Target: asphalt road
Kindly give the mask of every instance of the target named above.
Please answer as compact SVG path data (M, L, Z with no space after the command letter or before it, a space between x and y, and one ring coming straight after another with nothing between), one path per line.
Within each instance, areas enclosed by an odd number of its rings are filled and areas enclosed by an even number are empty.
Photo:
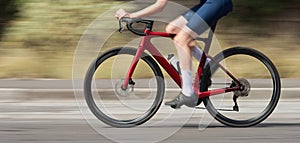
M293 142L298 143L300 139L300 98L297 98L298 93L297 86L300 80L289 80L282 82L285 89L282 93L283 97L272 115L262 123L256 126L248 128L233 128L225 126L212 119L210 115L206 114L205 110L195 109L194 114L188 117L186 115L186 111L191 111L191 109L170 110L169 107L162 106L157 116L153 117L150 122L137 128L127 129L123 129L113 128L105 125L93 126L95 123L102 124L92 116L86 116L88 109L76 103L84 103L84 101L76 101L74 96L63 94L65 98L57 98L60 96L54 95L58 90L43 90L50 89L51 85L61 87L57 89L68 89L70 81L50 81L55 83L55 85L44 81L29 81L34 83L30 86L23 81L4 80L0 81L1 88L0 113L0 142L3 143L90 143L109 143L117 141L124 142L149 142L153 141L160 142L170 142L175 143L183 142L190 143L198 142L215 143L222 142L241 143L264 142ZM18 89L22 92L37 91L34 93L41 92L51 92L42 96L41 99L39 95L32 95L36 98L24 98L31 95L26 95L12 96L15 93L13 89ZM162 119L168 111L172 111L176 117L169 120L164 120L163 123L153 124L150 123ZM189 119L185 124L178 124L176 120L184 120ZM204 118L210 122L200 122ZM288 98L284 96L288 94ZM29 89L27 90L20 90L21 89Z
M93 129L84 118L80 112L76 103L74 100L37 100L33 101L13 102L4 102L0 103L1 118L0 123L0 143L6 143L79 143L108 143L113 142ZM171 134L171 136L160 142L170 142L174 143L185 142L204 142L209 143L222 142L244 143L257 142L276 142L280 143L285 142L299 142L300 138L300 105L299 107L300 100L295 100L291 101L280 101L277 109L266 121L256 126L248 128L235 128L227 127L215 121L209 124L207 128L199 130L200 115L194 115L182 128L180 124L175 124L171 121L166 121L164 125L157 126L145 125L137 128L133 128L131 133L124 133L124 129L117 129L106 126L102 128L106 130L112 129L110 135L118 138L119 141L129 142L133 141L140 142L152 141L151 135L164 134L171 130L179 130ZM179 120L187 117L181 115L180 109L176 112L179 116ZM157 120L157 116L150 120ZM135 129L139 132L134 132Z

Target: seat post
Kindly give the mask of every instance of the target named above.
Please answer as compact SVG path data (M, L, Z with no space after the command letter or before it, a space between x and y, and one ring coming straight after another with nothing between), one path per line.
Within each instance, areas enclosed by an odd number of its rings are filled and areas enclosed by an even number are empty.
M210 28L210 30L208 36L205 40L204 43L205 43L204 47L204 51L207 55L208 53L212 43L212 38L213 40L214 33L217 23L213 24Z

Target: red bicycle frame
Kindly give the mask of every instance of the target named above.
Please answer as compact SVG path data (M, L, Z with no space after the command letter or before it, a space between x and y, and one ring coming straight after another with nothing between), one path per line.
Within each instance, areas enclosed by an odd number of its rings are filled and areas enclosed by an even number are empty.
M172 38L176 35L163 32L154 32L148 29L147 29L143 32L145 32L147 36L143 36L138 48L136 55L135 55L130 67L123 84L123 89L126 89L128 85L130 79L142 54L145 50L149 51L150 53L156 60L165 70L176 83L180 88L181 86L181 78L177 71L175 70L163 56L151 42L151 38L159 36L162 37L168 37ZM208 38L197 39L203 41L205 44L204 51L201 59L199 65L194 81L193 88L194 92L198 94L199 98L202 98L223 93L239 90L241 89L241 85L239 81L227 70L221 65L211 57L209 57L212 61L216 63L227 75L233 79L233 81L238 85L235 87L231 87L209 90L204 92L200 92L199 88L199 80L202 74L203 70L206 61L207 55L204 53L208 53L211 43L215 26L212 26Z

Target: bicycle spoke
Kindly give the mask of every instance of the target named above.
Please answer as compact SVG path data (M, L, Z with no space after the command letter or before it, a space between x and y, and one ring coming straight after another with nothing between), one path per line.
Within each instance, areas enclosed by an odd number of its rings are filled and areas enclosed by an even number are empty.
M230 86L231 87L238 86L235 84L240 84L241 88L242 89L231 92L212 96L203 100L207 110L219 121L224 124L237 127L250 126L257 124L266 119L272 112L276 106L280 95L280 81L278 73L271 61L265 56L259 52L252 49L238 47L229 49L222 52L215 57L218 62L218 64L210 63L210 67L205 69L203 81L207 81L211 77L212 85L208 88L202 88L203 91L208 90L222 88ZM232 75L236 76L235 80L232 79ZM228 72L223 71L230 71L231 75L229 77ZM219 63L224 66L219 68ZM201 82L201 86L205 86L205 84ZM236 83L236 79L240 83ZM229 81L234 81L229 84ZM226 67L226 70L222 69Z

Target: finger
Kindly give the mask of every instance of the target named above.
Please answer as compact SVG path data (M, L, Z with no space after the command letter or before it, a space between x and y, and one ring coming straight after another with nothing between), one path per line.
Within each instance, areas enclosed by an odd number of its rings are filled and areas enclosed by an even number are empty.
M115 12L117 13L122 13L126 12L122 9L120 9Z

